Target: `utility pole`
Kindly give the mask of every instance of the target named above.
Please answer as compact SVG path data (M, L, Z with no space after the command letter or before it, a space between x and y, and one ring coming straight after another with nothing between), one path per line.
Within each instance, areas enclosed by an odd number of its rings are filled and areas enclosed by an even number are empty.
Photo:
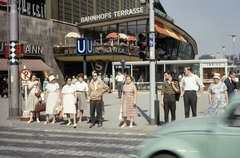
M15 117L20 116L19 111L19 86L18 67L19 66L18 61L16 55L16 47L18 43L18 15L17 4L17 0L11 0L10 4L11 8L10 13L10 39L9 43L10 55L10 77L9 81L10 87L10 91L9 114L10 119L11 117Z
M150 71L150 122L148 123L153 124L155 124L155 119L157 118L154 118L155 112L155 93L155 60L155 37L154 20L154 2L153 0L149 0L149 43L150 61L150 67L149 65Z

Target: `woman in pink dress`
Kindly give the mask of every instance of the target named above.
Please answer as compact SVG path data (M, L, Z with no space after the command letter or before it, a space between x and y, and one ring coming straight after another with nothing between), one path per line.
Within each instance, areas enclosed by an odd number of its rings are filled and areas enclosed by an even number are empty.
M130 126L128 127L132 128L133 126L133 120L135 116L138 116L137 105L136 107L137 91L136 87L132 82L132 77L130 76L126 76L125 81L126 84L123 87L121 101L120 101L122 108L122 117L124 118L124 122L122 126L121 126L122 128L127 127L127 117L130 117Z

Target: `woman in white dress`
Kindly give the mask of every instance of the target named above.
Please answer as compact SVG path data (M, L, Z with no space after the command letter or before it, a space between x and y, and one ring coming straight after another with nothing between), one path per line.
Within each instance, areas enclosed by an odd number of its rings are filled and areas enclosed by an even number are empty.
M88 109L87 104L86 97L86 93L88 90L88 85L84 80L84 74L80 73L79 75L78 73L78 80L80 81L75 83L78 101L78 107L80 116L79 119L78 123L81 123L82 121L83 111Z
M76 89L75 85L71 84L72 83L72 79L71 77L67 77L67 81L66 79L67 84L62 88L62 98L63 108L63 112L67 115L68 123L67 125L71 125L72 124L70 118L70 114L73 114L74 126L75 129L77 125L76 122L76 108L77 98Z
M56 81L54 76L52 75L50 76L49 77L49 82L46 86L46 94L45 98L46 96L45 102L46 100L46 122L44 124L50 123L49 122L49 114L53 114L54 110L58 103L59 103L60 99L59 84L54 82ZM56 123L56 117L54 114L54 117L52 121L53 124Z
M28 93L29 91L28 95L27 100L26 110L30 111L30 118L28 122L26 123L30 123L33 122L33 117L36 104L40 101L41 98L36 97L35 94L39 89L40 91L39 83L40 82L36 80L36 74L32 74L31 79L30 83L29 81L28 84ZM39 118L40 114L39 112L36 112L36 119L38 123L40 122Z

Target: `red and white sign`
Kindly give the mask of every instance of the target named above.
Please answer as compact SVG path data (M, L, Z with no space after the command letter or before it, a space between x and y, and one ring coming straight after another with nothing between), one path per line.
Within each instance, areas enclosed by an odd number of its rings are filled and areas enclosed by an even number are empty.
M24 81L29 81L31 77L32 73L31 70L27 69L23 69L21 70L19 75L21 80Z
M10 0L0 0L0 6L2 6L6 7L8 5L9 1Z

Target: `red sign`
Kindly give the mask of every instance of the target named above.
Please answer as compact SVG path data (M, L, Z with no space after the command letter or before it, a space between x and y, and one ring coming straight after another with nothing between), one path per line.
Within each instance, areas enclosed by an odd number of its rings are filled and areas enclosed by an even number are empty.
M31 70L27 69L23 69L21 70L19 75L21 80L24 81L29 81L32 73Z
M10 0L0 0L0 6L2 6L6 7L7 6L9 2L8 1Z

